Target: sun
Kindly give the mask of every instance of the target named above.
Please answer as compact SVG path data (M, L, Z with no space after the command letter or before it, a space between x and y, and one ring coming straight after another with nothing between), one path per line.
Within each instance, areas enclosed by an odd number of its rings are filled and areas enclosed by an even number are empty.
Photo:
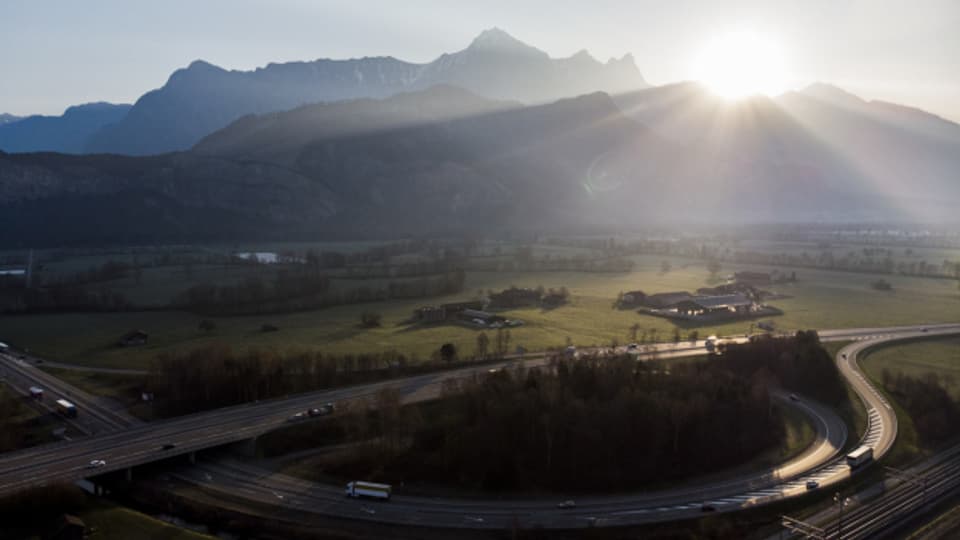
M786 90L789 80L783 53L776 41L765 35L750 31L734 31L716 37L705 46L693 65L693 78L699 80L714 92L726 98L735 99L760 94L774 96Z

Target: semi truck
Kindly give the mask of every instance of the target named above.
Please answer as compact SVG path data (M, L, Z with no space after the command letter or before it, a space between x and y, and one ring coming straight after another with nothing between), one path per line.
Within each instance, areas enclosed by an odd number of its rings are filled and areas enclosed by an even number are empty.
M63 399L56 400L56 405L58 412L69 418L73 418L77 417L77 409L75 405L68 401Z
M389 500L391 495L392 488L390 485L363 481L352 481L346 485L345 494L350 497L355 498L365 497Z
M851 469L855 469L872 460L873 456L873 449L868 446L861 446L851 452L846 457L847 463Z

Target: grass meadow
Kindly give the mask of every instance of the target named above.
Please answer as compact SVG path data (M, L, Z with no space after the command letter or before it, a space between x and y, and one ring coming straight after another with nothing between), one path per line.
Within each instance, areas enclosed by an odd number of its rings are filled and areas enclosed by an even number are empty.
M524 326L511 329L511 348L519 345L531 350L562 346L568 339L578 345L625 343L630 325L639 324L643 332L656 331L660 341L673 339L674 322L612 307L618 292L640 289L648 293L689 290L713 284L703 262L686 259L636 255L634 271L619 273L558 272L469 272L464 293L446 297L346 305L304 312L234 317L212 317L217 328L209 333L198 330L197 323L204 317L186 312L161 310L120 313L77 313L44 315L0 316L0 339L51 359L94 366L143 368L160 352L173 352L221 341L239 349L258 347L280 351L311 350L332 353L355 353L393 350L426 358L443 343L453 342L462 354L473 353L479 330L454 324L416 326L408 324L412 312L417 306L474 298L481 291L517 286L567 287L573 295L569 304L555 309L525 308L506 311L503 315L525 321ZM960 295L955 281L903 276L884 276L893 286L893 291L875 291L869 285L876 275L832 271L797 269L798 282L764 287L790 297L769 302L784 311L784 315L773 318L779 330L791 332L798 329L896 325L960 321ZM137 285L130 277L111 285L137 299L168 297L192 283L206 280L233 281L249 270L240 267L231 274L220 267L195 268L189 280L180 266L148 269ZM114 345L120 335L137 328L150 333L148 346L123 349ZM750 329L751 320L696 328L701 335L743 333ZM366 310L382 314L382 325L376 328L360 328L359 317ZM741 270L770 270L761 266L723 267L722 275ZM278 326L279 332L261 333L262 324ZM672 271L661 273L661 261L670 260ZM684 337L693 327L683 326L679 329ZM363 282L351 279L351 287Z

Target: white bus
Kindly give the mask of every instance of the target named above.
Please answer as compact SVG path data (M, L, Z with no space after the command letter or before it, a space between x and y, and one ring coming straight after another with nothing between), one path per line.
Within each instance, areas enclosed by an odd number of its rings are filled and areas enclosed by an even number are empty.
M66 417L73 418L77 417L77 409L75 405L63 399L60 399L56 401L57 410Z
M860 466L872 460L873 456L873 449L868 446L861 446L846 455L847 464L853 469Z
M345 494L350 497L356 498L363 497L375 498L389 500L391 495L392 488L389 484L384 484L361 481L354 481L347 484Z

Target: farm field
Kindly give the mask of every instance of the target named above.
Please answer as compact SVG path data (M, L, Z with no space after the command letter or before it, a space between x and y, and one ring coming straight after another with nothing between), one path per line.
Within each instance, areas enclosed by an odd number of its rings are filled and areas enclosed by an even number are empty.
M645 255L632 257L636 265L632 271L619 273L564 272L468 272L465 292L452 296L348 305L297 313L213 318L217 329L206 333L197 329L198 321L208 317L176 311L151 311L124 313L77 313L48 315L0 316L0 338L44 356L66 362L109 367L145 368L158 353L180 351L215 342L225 342L236 348L260 347L282 351L310 349L330 353L354 353L393 350L425 358L447 341L456 345L461 355L473 353L479 330L451 323L428 326L410 326L409 319L417 306L475 298L481 292L515 286L567 287L571 294L570 304L551 310L530 307L505 311L504 316L524 320L524 326L511 329L510 350L519 345L530 351L561 346L568 340L581 346L628 342L628 328L636 322L644 332L656 331L658 341L671 341L676 325L670 321L612 307L618 292L640 289L648 293L685 290L712 285L703 261ZM769 302L785 312L774 320L779 331L793 332L798 329L896 325L960 321L960 294L955 281L893 275L883 277L893 285L892 291L875 291L869 285L876 275L832 271L797 269L798 282L762 287L790 297ZM164 278L143 279L140 294L169 293L174 282L184 286L174 267L168 267ZM694 328L702 335L744 333L750 330L751 320L717 325L679 328L683 338ZM136 328L150 333L148 345L123 349L114 345L119 336ZM380 328L360 328L359 317L363 311L375 311L383 316ZM769 266L724 266L722 276L741 270L772 270ZM265 333L260 331L262 324L275 325L280 331ZM673 269L661 273L661 263L667 259ZM349 280L359 286L365 280Z
M91 540L117 540L140 539L173 540L198 540L211 539L215 537L180 528L147 515L112 503L96 501L90 503L86 509L78 514L85 524L94 531L87 538Z
M960 374L960 338L953 338L917 341L883 347L868 353L860 362L860 366L867 375L892 403L899 420L898 436L889 458L890 463L896 465L905 465L920 457L929 455L937 449L925 446L918 434L913 420L897 399L882 387L882 374L885 368L895 375L898 371L914 377L921 377L929 373L933 373L955 399L960 399L960 389L957 384L957 378Z
M960 400L960 338L955 337L946 339L917 341L882 348L871 353L861 361L862 368L874 381L881 382L883 370L887 368L894 376L898 371L916 378L932 372L951 394L955 400Z

